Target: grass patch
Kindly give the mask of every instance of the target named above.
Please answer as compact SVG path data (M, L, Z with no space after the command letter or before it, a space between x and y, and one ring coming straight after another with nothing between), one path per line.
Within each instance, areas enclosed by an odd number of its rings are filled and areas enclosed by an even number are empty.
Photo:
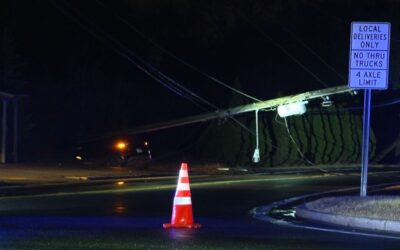
M369 196L365 197L355 196L342 196L340 197L328 197L319 199L305 204L306 208L320 212L330 213L348 216L353 216L373 218L377 219L394 220L400 221L400 196Z

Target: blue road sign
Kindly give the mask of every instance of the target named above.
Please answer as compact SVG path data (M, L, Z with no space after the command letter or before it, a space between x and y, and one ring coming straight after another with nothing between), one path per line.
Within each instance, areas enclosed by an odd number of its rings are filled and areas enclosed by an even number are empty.
M351 27L351 46L349 64L349 80L348 85L350 88L363 89L388 89L388 78L390 43L390 23L378 22L352 22Z
M376 22L378 23L368 22L352 22L351 27L351 47L349 63L349 79L348 86L351 88L364 89L364 107L363 122L362 145L362 158L361 175L360 196L367 196L368 165L369 155L369 141L370 121L371 91L375 89L388 89L388 83L389 56L390 46L390 23Z

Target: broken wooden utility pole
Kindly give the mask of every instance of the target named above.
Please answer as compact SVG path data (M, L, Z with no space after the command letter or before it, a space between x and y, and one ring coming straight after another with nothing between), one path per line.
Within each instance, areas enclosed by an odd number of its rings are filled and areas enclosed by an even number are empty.
M341 86L333 87L319 90L304 92L304 93L287 96L259 102L235 107L224 110L218 110L209 113L191 116L174 120L147 125L138 127L124 131L120 131L124 134L138 134L155 131L176 127L187 125L195 123L204 122L214 119L231 117L232 116L248 112L252 112L258 110L268 110L275 109L279 106L291 103L306 101L318 98L321 98L337 94L346 93L355 91L354 89L350 89L346 84Z
M279 115L284 117L292 115L299 115L304 113L306 109L305 104L310 100L318 98L322 98L324 100L322 105L328 101L329 101L329 96L344 93L354 93L355 89L351 89L346 85L305 92L300 94L292 95L259 102L240 106L222 110L217 110L213 112L197 115L187 117L164 122L141 126L128 130L111 133L106 135L89 138L81 142L86 142L106 137L111 137L123 135L132 135L156 131L192 124L196 123L205 122L214 119L230 118L236 115L248 112L255 112L256 116L256 130L255 134L256 138L256 144L253 156L252 158L255 163L259 162L260 158L258 144L258 111L263 110L270 111L278 109ZM286 113L280 114L279 106ZM296 110L296 109L301 106L301 110ZM289 110L293 107L293 110Z

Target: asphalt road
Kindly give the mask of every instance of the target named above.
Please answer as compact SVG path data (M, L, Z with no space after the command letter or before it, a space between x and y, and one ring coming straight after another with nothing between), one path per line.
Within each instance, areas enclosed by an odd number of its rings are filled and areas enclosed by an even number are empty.
M248 213L252 208L294 196L348 187L359 187L359 176L352 174L309 174L307 175L257 175L202 177L191 176L192 199L195 221L202 224L202 228L193 230L180 229L166 230L162 228L162 224L170 220L172 201L176 184L174 178L145 179L126 181L124 185L117 185L116 182L96 185L51 187L52 194L0 198L0 249L394 249L398 248L400 240L312 230L274 225L253 219ZM370 185L388 182L400 181L400 173L389 173L371 174L369 181ZM47 189L34 189L38 193L47 192Z

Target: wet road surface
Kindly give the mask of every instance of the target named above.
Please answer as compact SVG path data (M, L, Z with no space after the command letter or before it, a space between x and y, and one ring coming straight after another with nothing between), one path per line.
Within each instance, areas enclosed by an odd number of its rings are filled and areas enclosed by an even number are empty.
M202 228L193 230L180 229L164 230L161 225L170 220L173 198L176 184L173 178L130 181L121 186L114 183L80 187L59 187L54 194L14 197L4 197L0 199L0 249L396 249L400 240L310 230L298 228L284 227L255 220L248 214L252 208L293 196L348 187L357 187L359 183L359 176L352 174L312 174L308 175L271 175L196 177L191 178L192 198L195 222L202 224ZM370 177L370 185L400 180L400 174L380 173Z

